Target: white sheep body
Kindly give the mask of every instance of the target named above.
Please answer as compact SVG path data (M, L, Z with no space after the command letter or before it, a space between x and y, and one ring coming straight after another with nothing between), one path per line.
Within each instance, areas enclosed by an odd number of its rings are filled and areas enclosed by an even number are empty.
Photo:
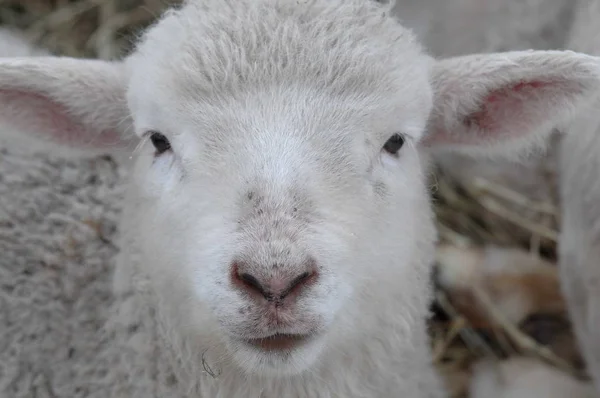
M562 222L559 243L559 265L561 273L561 281L568 304L575 331L590 374L598 391L600 391L600 345L598 337L598 331L600 327L600 266L598 262L600 257L600 177L600 121L597 110L600 102L596 102L593 106L576 118L566 129L578 137L568 134L561 140L559 156L559 180ZM570 38L569 48L592 54L600 54L600 1L590 0L581 3L576 16L576 22Z

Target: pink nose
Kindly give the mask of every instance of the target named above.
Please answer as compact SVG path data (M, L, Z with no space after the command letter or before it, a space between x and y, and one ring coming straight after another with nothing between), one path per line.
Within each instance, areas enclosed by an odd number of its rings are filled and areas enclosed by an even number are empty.
M310 285L316 282L317 276L313 261L308 261L299 272L290 272L283 267L276 270L268 276L264 276L261 272L252 271L246 263L238 262L234 263L232 269L232 277L234 285L251 296L264 298L268 301L278 302L282 302L288 298L295 297Z

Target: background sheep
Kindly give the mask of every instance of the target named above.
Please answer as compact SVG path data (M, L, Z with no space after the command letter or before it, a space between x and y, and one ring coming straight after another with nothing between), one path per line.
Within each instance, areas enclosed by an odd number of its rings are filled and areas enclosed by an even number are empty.
M560 261L561 279L579 341L597 390L600 391L600 346L598 335L600 324L600 265L598 261L600 253L600 181L598 177L600 170L600 119L596 110L598 102L594 108L577 119L566 128L581 138L575 139L569 134L563 138L560 148L560 184L562 223L560 242ZM600 54L600 1L591 0L585 2L580 6L569 46L570 48L592 54Z
M18 398L35 396L44 397L106 397L113 369L119 366L118 348L109 343L102 329L108 318L112 301L111 280L114 258L118 250L115 243L122 198L122 180L125 175L110 158L104 157L76 160L62 158L45 150L33 151L29 148L15 148L8 142L2 142L10 148L2 147L0 154L0 280L0 396ZM2 29L0 33L0 56L47 55L46 51L31 46L17 33Z

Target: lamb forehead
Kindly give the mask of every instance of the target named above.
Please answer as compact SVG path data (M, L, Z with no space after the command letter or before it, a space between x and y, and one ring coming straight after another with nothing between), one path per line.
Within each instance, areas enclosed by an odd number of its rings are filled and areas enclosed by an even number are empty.
M419 86L428 85L427 78L430 60L423 52L414 35L386 13L382 6L365 0L315 0L307 1L285 0L195 0L187 2L180 10L169 12L140 42L135 56L131 57L130 64L134 77L131 85L145 86L149 91L148 82L160 90L161 95L179 98L186 95L195 97L225 94L254 87L279 84L288 85L295 83L312 85L318 90L329 90L336 94L364 96L370 92L382 96L389 95L398 96L398 90L419 92Z

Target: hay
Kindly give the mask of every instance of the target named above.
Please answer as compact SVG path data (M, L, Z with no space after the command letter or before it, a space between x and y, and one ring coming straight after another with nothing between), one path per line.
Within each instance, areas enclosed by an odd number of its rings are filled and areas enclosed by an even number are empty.
M20 29L35 43L61 55L110 59L122 57L130 51L133 40L139 32L150 24L168 6L177 5L180 1L144 0L0 0L0 24ZM440 170L436 170L434 199L438 225L442 242L449 242L457 246L493 244L525 248L555 261L559 219L556 203L537 203L506 187L483 179L459 183ZM560 357L528 336L519 326L508 323L496 312L492 303L482 298L490 312L502 327L491 334L475 329L462 314L457 311L446 293L438 288L434 307L436 315L431 322L431 329L434 358L438 367L447 378L453 397L465 397L472 361L482 356L500 358L521 353L532 355L576 374L580 372L580 367Z
M495 245L521 248L552 262L556 263L559 216L557 201L536 202L505 186L481 178L470 181L456 181L438 169L435 173L436 189L434 193L435 209L441 242L467 248L475 246ZM466 379L470 373L470 365L479 358L484 357L500 360L517 355L533 356L581 379L588 379L578 351L574 356L555 352L526 333L525 326L512 324L504 318L484 292L474 289L479 304L483 306L488 314L501 327L491 333L473 328L461 313L456 310L446 292L437 287L435 304L436 316L432 321L434 356L437 365L451 385L452 398L468 397ZM557 333L550 339L567 339L571 345L576 346L575 339L567 314L563 312L562 317L568 324L566 331L557 332L550 330L546 333Z
M23 30L29 39L35 43L49 49L55 53L75 57L87 57L107 59L114 59L124 56L131 50L131 46L136 35L155 20L166 7L181 3L177 0L166 1L159 0L0 0L0 23Z

